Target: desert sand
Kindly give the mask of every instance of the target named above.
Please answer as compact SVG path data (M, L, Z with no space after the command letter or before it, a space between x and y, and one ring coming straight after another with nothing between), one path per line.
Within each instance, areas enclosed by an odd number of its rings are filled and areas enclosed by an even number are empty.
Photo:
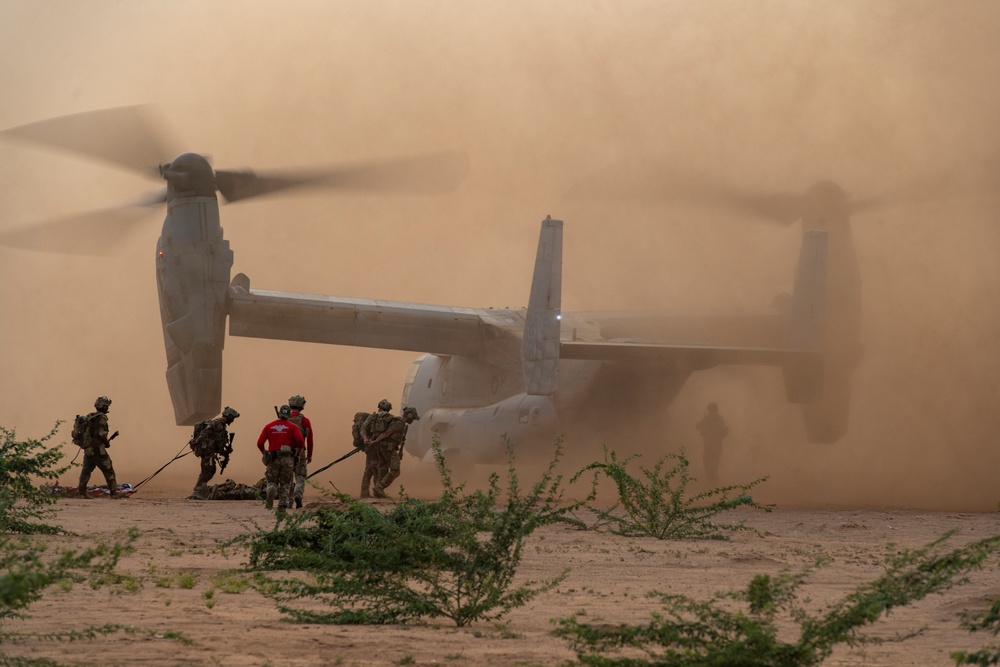
M142 582L136 591L76 584L69 592L54 588L29 609L29 618L4 624L7 630L28 633L75 629L102 622L133 626L137 631L70 643L33 640L5 644L4 650L15 656L55 659L70 665L189 665L318 667L328 665L563 665L575 658L565 641L552 635L552 619L575 613L592 623L639 623L657 606L643 596L652 589L704 597L715 591L742 588L756 574L796 569L825 554L831 562L812 576L801 594L815 610L878 575L888 549L922 546L950 529L959 529L954 545L1000 532L1000 514L883 510L833 510L774 507L770 513L747 509L728 518L744 520L758 532L740 532L729 541L661 541L650 538L626 538L559 525L542 528L529 538L519 576L534 580L557 576L565 566L572 569L562 584L498 621L460 628L438 621L406 626L341 626L297 625L284 622L272 601L252 590L231 594L213 588L214 574L245 565L246 554L238 549L220 549L220 543L247 530L252 521L267 526L273 517L260 503L249 501L196 501L141 492L122 501L60 499L56 522L80 536L53 538L53 544L76 548L98 539L111 540L133 525L141 531L135 550L119 566ZM990 638L960 629L957 614L965 609L985 609L1000 593L1000 576L994 560L966 584L894 613L871 630L884 637L926 626L922 635L906 642L838 649L825 665L950 665L949 651L982 647ZM193 588L178 587L178 575L193 575ZM313 494L305 509L326 501ZM168 638L180 632L191 644ZM173 579L171 586L157 585L157 580Z

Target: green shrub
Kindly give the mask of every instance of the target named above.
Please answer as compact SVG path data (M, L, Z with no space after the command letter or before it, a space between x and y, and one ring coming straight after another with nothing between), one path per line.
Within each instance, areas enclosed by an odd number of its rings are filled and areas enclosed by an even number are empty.
M46 443L54 437L61 423L57 421L51 432L40 439L19 441L14 430L0 426L0 533L53 534L64 532L59 527L34 522L52 517L57 497L38 486L39 482L54 482L69 469L69 465L60 467L59 463L63 456L61 444L49 449Z
M989 610L974 613L964 612L961 616L961 626L972 632L983 630L989 630L995 637L1000 631L1000 597L992 603ZM959 651L950 654L956 665L977 665L986 666L1000 664L1000 648L994 645L990 645L973 652Z
M566 573L546 581L512 584L520 561L524 539L542 525L561 520L577 505L562 506L562 478L553 473L562 449L558 442L552 464L526 494L522 492L515 470L513 453L509 443L506 485L501 485L499 474L490 475L487 491L466 492L463 485L454 485L437 442L434 451L444 490L437 501L421 501L401 495L401 501L384 514L371 505L340 495L335 506L278 518L274 530L261 530L237 539L250 545L249 570L297 570L302 576L257 579L255 587L280 601L279 609L294 621L313 623L404 623L423 618L448 618L460 627L475 621L496 619L556 585ZM329 612L290 607L293 600L315 599L332 608Z
M605 461L590 464L574 475L571 481L575 481L588 471L595 471L595 476L601 474L613 481L617 488L618 500L612 508L589 507L599 518L594 527L609 526L610 532L624 536L650 536L659 539L727 539L725 533L741 530L750 530L742 521L732 524L712 522L713 518L724 512L744 506L771 511L753 501L748 492L767 478L760 478L748 484L719 487L687 497L687 487L691 480L688 472L689 462L683 454L668 454L660 458L652 468L640 467L641 477L634 477L626 470L636 454L619 461L615 452L605 449ZM665 468L667 461L676 461L676 466Z
M757 575L743 591L719 593L703 602L684 595L650 593L661 600L664 609L642 626L595 626L577 622L575 616L558 620L556 633L569 641L582 663L601 667L661 665L680 667L739 665L746 667L810 666L819 664L830 655L836 644L855 645L887 641L863 634L862 629L895 609L967 581L967 574L1000 548L1000 535L945 552L942 546L951 533L920 549L906 550L887 558L884 573L818 613L813 613L798 601L797 590L817 565L797 573L784 572L776 576ZM621 649L631 649L638 657L621 656ZM913 636L915 632L889 639L899 642ZM789 630L790 626L798 626L798 638Z

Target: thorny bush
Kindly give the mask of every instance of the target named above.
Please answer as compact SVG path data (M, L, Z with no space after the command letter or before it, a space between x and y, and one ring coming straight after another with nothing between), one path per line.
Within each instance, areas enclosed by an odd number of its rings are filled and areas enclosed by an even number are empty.
M743 591L719 593L704 601L677 594L649 593L662 601L663 612L653 614L650 623L638 626L591 625L578 622L575 616L557 620L556 634L567 638L582 663L599 667L636 667L658 665L681 667L739 665L747 667L805 667L819 664L830 656L836 644L859 645L903 640L918 634L919 630L885 640L864 634L862 630L893 610L967 581L968 573L980 567L985 559L1000 550L1000 535L988 538L945 552L942 545L954 533L948 533L922 548L903 551L887 557L883 574L816 614L799 601L798 589L819 563L798 573L784 572L776 576L757 575ZM789 637L788 625L798 626L798 638Z
M438 443L434 442L434 453L443 488L439 500L423 501L401 495L400 501L385 513L368 504L344 495L335 496L336 504L292 516L279 516L272 530L259 529L236 539L250 546L248 569L258 571L257 588L278 601L280 610L295 622L349 624L405 623L428 618L448 618L460 627L476 621L497 619L561 582L566 572L544 581L513 584L525 538L541 526L566 519L567 513L579 507L579 503L563 504L562 478L553 472L562 452L557 441L553 460L539 480L524 494L515 471L513 451L509 442L506 484L502 486L499 474L491 474L486 491L466 492L464 484L454 484ZM263 575L264 571L289 571L285 576ZM320 602L306 607L300 603L304 599Z
M51 432L40 439L18 440L14 430L0 426L0 533L55 534L63 532L60 528L36 521L47 519L53 515L57 497L38 486L39 482L55 482L70 466L59 466L60 461L63 457L61 444L49 449L46 443L54 437L61 422L56 422Z
M624 536L650 536L659 539L727 539L726 533L750 529L742 521L735 523L718 523L712 520L722 513L744 506L771 511L753 501L748 492L768 478L760 478L747 484L723 486L688 496L687 487L692 480L688 471L689 463L684 454L668 454L660 458L652 468L640 466L640 476L634 476L628 472L628 466L637 455L619 460L615 452L605 449L605 461L590 464L574 475L571 481L575 481L586 472L595 470L595 475L602 474L613 482L617 488L618 502L610 508L589 507L599 518L594 527L609 526L610 532ZM669 460L677 463L671 467L666 467Z

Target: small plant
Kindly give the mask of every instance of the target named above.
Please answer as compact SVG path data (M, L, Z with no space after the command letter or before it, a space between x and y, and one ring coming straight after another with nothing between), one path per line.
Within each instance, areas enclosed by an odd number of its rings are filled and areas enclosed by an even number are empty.
M334 497L338 504L278 518L274 530L261 530L237 539L250 545L249 569L260 571L301 571L305 576L257 579L256 589L279 600L279 609L294 621L313 623L404 623L423 618L448 618L460 627L479 620L494 620L558 584L566 573L547 581L513 584L525 538L540 526L562 519L579 504L562 505L562 480L553 472L562 449L558 442L551 466L526 494L522 491L515 470L512 450L508 442L507 485L501 486L498 474L491 475L487 491L468 492L453 484L439 446L435 443L435 455L443 486L441 498L431 503L404 497L385 515L373 506L342 495ZM328 612L294 608L288 604L304 598L318 599L334 609Z
M46 443L53 438L62 422L58 420L50 433L38 440L17 440L16 431L0 426L0 533L55 534L65 532L60 527L35 522L53 516L57 496L36 485L39 481L55 483L70 467L58 465L63 457L61 444L49 449Z
M687 487L691 480L688 472L689 462L683 454L668 454L660 458L652 468L640 467L641 477L633 477L627 470L628 464L637 456L631 456L619 461L615 452L606 450L604 462L591 463L573 476L571 483L590 470L603 475L616 484L619 500L609 509L589 507L599 517L595 527L608 525L611 532L623 536L650 536L659 539L727 539L726 533L741 530L751 530L742 521L734 524L717 523L712 520L721 513L745 506L771 511L753 501L748 492L767 478L760 478L748 484L724 486L687 497ZM667 461L677 461L675 466L666 469Z
M828 658L837 644L857 645L904 640L918 633L914 632L885 639L864 634L862 629L895 609L967 581L968 573L980 567L986 558L1000 550L1000 535L945 552L942 545L953 533L949 533L926 546L887 557L884 573L820 612L814 614L799 602L797 591L820 563L796 573L784 572L776 576L757 575L743 591L718 593L704 602L682 595L649 593L663 604L662 612L653 614L651 622L640 626L595 626L579 623L575 617L558 619L555 633L567 639L582 663L601 667L663 665L690 667L709 665L739 665L747 667L770 667L776 665L813 666ZM617 656L622 648L636 649L648 658ZM788 628L798 625L798 639Z
M981 612L962 612L960 626L972 632L983 630L989 630L995 637L1000 631L1000 597L992 603L989 610ZM952 652L950 656L957 666L964 665L979 665L984 666L1000 664L1000 649L995 645L990 645L973 652L961 651Z
M178 574L176 579L178 587L182 589L191 589L195 586L196 578L193 574L187 573Z
M4 619L25 617L28 606L40 599L45 589L55 584L62 586L75 575L88 574L93 578L101 578L113 570L121 556L129 550L138 533L134 528L127 536L125 542L112 545L101 544L96 547L78 552L66 550L45 560L48 549L45 545L30 538L0 534L0 622L1 626ZM101 628L89 628L82 631L64 631L44 636L49 639L73 639L79 636L95 636L119 630L120 626L109 626ZM10 656L0 652L0 664L33 664L26 660ZM0 646L6 639L23 636L0 631Z
M252 584L245 575L232 571L226 571L217 573L211 577L211 584L225 593L234 594L239 594L250 588Z

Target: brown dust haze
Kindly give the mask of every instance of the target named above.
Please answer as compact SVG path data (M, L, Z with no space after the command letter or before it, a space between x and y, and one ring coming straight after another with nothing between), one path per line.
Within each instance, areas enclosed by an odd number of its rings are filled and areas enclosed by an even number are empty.
M855 376L850 430L836 445L808 444L797 407L785 403L779 370L720 368L694 375L670 407L653 397L636 411L662 410L662 431L643 443L648 457L685 447L702 478L696 424L709 400L717 402L730 427L720 481L731 484L770 474L758 499L785 504L989 510L1000 500L997 393L1000 100L1000 4L993 2L596 2L256 2L7 0L0 5L0 128L98 108L151 102L179 136L178 150L208 153L218 167L282 168L455 150L469 153L471 172L454 194L436 197L307 194L224 206L221 221L235 253L234 272L245 272L257 288L477 307L526 305L539 221L548 214L566 220L563 309L761 309L790 288L801 231L709 206L567 195L593 175L646 157L679 172L758 192L802 192L817 179L835 179L852 197L884 196L885 205L852 218L864 287L863 338L866 354ZM153 254L162 211L103 258L67 256L0 248L0 423L35 438L109 395L111 424L123 434L111 450L120 481L139 482L184 448L190 428L173 425L155 289ZM226 476L252 484L263 474L253 443L277 404L302 393L317 434L316 466L349 450L349 417L386 396L397 405L411 353L229 338L224 357L224 403L238 409L236 453ZM159 184L79 157L0 139L1 229L122 203ZM187 493L197 476L197 463L189 456L167 467L142 493ZM362 463L356 456L318 478L354 494ZM407 457L403 485L433 490L432 474ZM55 441L69 441L65 424Z

